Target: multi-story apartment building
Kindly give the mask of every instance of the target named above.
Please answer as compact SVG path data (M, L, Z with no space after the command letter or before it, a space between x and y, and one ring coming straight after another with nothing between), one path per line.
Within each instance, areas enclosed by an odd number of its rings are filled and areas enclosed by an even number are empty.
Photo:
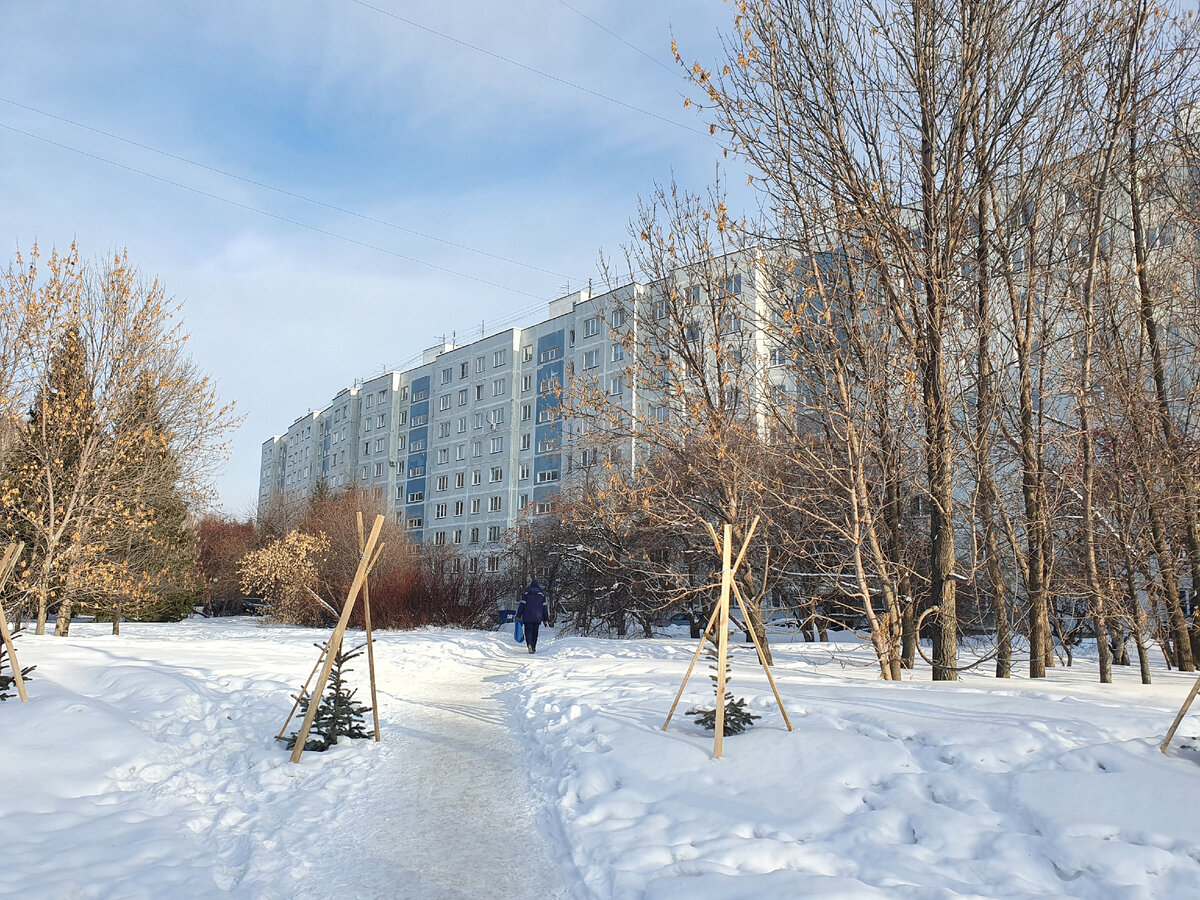
M577 425L561 415L563 392L575 375L585 376L606 393L609 403L653 417L654 396L627 378L629 333L640 316L657 317L661 294L650 286L633 283L600 295L580 291L550 302L547 319L526 327L509 329L461 346L441 344L424 351L422 362L409 370L386 373L341 391L325 409L299 417L285 433L263 442L259 503L304 501L322 480L333 493L353 485L371 492L408 531L415 542L454 548L481 570L498 570L504 535L520 515L550 514L563 481L596 461L595 450L566 441ZM735 277L737 290L753 309L755 276L753 266Z

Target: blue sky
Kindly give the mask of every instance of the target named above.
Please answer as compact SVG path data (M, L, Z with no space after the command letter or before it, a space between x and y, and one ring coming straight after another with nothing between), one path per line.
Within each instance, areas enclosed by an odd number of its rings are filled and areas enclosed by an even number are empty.
M0 30L0 243L3 261L37 241L43 250L76 240L89 258L125 247L144 273L159 276L183 306L194 359L245 418L215 486L220 504L233 514L253 511L260 443L358 378L403 365L446 333L473 340L482 322L540 318L545 302L596 277L599 253L617 254L639 197L671 177L697 191L711 182L723 152L702 118L682 107L686 84L669 56L673 36L685 57L714 61L734 10L720 0L528 0L415 3L404 0L206 0L9 3ZM320 201L320 206L250 182Z

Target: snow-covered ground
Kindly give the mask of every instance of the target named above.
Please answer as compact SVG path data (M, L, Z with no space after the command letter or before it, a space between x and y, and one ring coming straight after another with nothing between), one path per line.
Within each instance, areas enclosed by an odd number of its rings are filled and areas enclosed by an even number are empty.
M699 666L668 732L660 729L695 645L685 638L609 641L545 635L535 657L504 633L433 631L379 634L376 652L383 742L351 741L292 765L276 735L326 633L247 621L194 620L174 625L125 625L114 639L104 626L73 626L71 639L23 635L17 646L23 665L36 665L28 703L0 703L0 896L41 898L286 897L518 898L999 897L1199 897L1200 708L1186 719L1167 757L1156 749L1193 678L1157 668L1150 688L1139 684L1136 668L1116 671L1117 685L1099 686L1089 660L1037 682L968 673L959 684L933 684L921 669L903 683L882 683L864 650L849 644L776 646L776 676L795 730L788 733L750 650L736 646L731 689L763 717L747 734L726 738L724 759L711 759L712 740L681 711L712 696L706 670ZM352 676L367 697L364 656Z

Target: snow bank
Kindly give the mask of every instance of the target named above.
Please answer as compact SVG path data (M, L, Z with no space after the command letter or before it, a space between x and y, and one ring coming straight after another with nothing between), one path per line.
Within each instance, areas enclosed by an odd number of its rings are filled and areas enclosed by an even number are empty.
M711 736L678 712L667 733L660 730L695 644L684 641L626 642L616 647L595 641L567 640L522 672L519 685L525 737L544 757L546 790L557 796L564 834L585 885L598 897L1076 897L1200 896L1200 851L1189 823L1200 804L1200 773L1192 740L1177 738L1185 758L1162 756L1156 748L1192 677L1160 672L1150 689L1136 683L1137 671L1118 671L1116 686L1093 685L1094 665L1055 669L1046 683L968 675L959 684L881 683L856 648L797 644L776 648L776 677L796 731L788 733L751 650L735 651L732 691L763 717L747 734L726 738L724 759L711 760ZM712 700L707 671L698 667L679 708ZM1183 733L1200 733L1193 716Z
M660 729L695 645L686 638L606 641L548 636L532 657L508 633L429 631L382 635L377 650L384 742L354 741L294 765L274 738L325 632L202 619L169 626L130 625L115 639L101 626L76 626L70 639L25 635L17 645L24 665L36 665L29 703L1 703L0 895L42 897L409 897L745 898L750 897L1200 897L1200 853L1190 824L1200 800L1200 714L1187 717L1169 757L1156 750L1193 677L1158 670L1152 687L1139 685L1136 670L1117 670L1118 685L1100 686L1087 660L1038 682L969 673L959 684L878 681L868 653L850 645L777 645L775 673L796 731L787 732L751 650L735 646L731 690L763 718L745 734L726 739L724 759L711 759L712 739L681 712L712 697L705 667L699 665L668 732ZM562 870L532 880L508 847L524 829L562 859ZM516 808L527 796L536 808L528 817Z

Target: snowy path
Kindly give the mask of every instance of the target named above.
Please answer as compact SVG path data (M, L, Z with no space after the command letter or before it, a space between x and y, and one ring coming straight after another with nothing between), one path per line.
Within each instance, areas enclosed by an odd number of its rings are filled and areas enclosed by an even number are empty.
M438 658L436 679L412 677L425 660L385 643L378 648L376 662L386 746L374 774L388 773L388 779L375 779L370 795L360 796L347 824L372 823L370 832L361 835L356 850L379 895L441 900L487 897L502 900L569 897L558 861L537 826L538 807L528 790L529 779L521 750L510 730L505 706L497 695L504 680L532 661L522 648L499 648L495 656L461 660Z

